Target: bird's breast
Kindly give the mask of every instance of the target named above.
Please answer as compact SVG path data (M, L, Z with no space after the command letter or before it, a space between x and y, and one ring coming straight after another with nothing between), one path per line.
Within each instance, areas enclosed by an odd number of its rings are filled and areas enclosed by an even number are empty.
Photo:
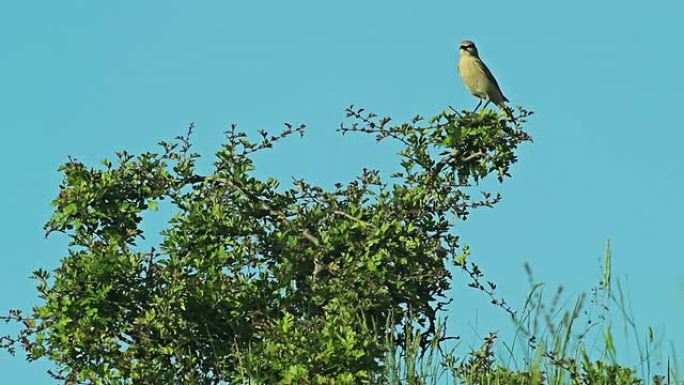
M459 72L466 86L471 93L479 97L484 97L486 93L485 86L483 83L482 71L475 59L466 57L462 57L458 65Z

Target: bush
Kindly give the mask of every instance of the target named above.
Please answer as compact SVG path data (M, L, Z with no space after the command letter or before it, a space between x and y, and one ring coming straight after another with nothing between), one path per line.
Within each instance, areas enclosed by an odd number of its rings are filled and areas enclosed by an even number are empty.
M6 318L24 323L20 335L4 337L3 344L12 350L20 342L30 361L46 357L57 366L52 375L66 384L208 384L248 382L270 384L355 384L372 382L375 374L382 370L388 332L396 346L406 346L406 335L399 326L411 322L420 332L423 346L441 338L436 332L436 315L448 302L443 295L450 286L449 267L454 264L468 270L467 251L452 232L455 221L466 219L472 208L494 205L500 198L486 191L480 199L471 197L472 185L493 174L502 182L515 160L516 147L531 138L520 128L495 113L444 112L427 121L418 116L409 123L392 125L390 120L350 107L347 111L350 123L342 126L340 132L372 134L378 141L395 140L402 146L399 156L401 171L384 180L379 170L365 170L354 180L328 189L300 180L285 188L276 180L255 178L252 156L291 135L304 132L304 127L288 126L277 136L263 132L256 142L233 126L216 156L215 169L208 175L198 175L194 164L200 155L192 152L190 133L171 143L161 142L162 151L134 156L124 152L96 169L71 158L60 170L64 176L58 197L54 201L55 213L46 225L47 234L63 232L71 239L68 254L55 271L38 270L34 275L42 302L29 316L15 310ZM173 213L160 243L149 251L137 245L144 236L143 215L157 210L160 201L170 201ZM528 113L522 110L517 122L523 122ZM475 266L469 270L475 278L479 274Z

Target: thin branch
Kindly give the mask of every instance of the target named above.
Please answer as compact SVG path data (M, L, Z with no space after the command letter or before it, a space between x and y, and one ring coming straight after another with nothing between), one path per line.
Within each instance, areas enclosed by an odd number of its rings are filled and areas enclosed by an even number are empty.
M374 227L376 226L374 226L368 222L364 221L349 214L341 211L336 210L331 212L333 213L333 214L344 217L362 224L366 226Z
M230 186L244 195L257 202L272 216L277 219L281 223L296 228L285 214L277 210L267 202L259 197L247 191L243 188L232 181L225 178L215 177L209 177L204 179L214 181ZM318 247L322 246L320 240L306 229L298 229L302 236Z

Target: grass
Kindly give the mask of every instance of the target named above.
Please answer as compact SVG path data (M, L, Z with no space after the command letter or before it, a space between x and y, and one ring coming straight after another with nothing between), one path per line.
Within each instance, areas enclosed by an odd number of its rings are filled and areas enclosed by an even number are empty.
M544 285L535 282L530 266L526 266L531 288L522 308L513 318L515 332L510 343L500 342L497 333L491 333L484 339L480 348L465 354L457 354L457 347L445 348L446 344L435 341L427 347L421 348L421 333L407 325L404 333L408 336L405 346L396 346L391 338L386 338L390 353L385 357L384 370L375 380L377 385L442 385L447 384L478 385L591 385L684 384L677 369L669 364L677 362L673 346L669 353L665 353L661 339L656 338L650 327L643 331L638 328L622 282L612 276L612 257L609 242L604 253L602 278L597 286L570 301L564 299L562 286L556 289L549 300L545 298ZM637 353L628 364L621 363L625 355L619 353L634 345ZM618 345L614 337L619 325L625 338ZM438 330L438 335L444 335L444 322Z

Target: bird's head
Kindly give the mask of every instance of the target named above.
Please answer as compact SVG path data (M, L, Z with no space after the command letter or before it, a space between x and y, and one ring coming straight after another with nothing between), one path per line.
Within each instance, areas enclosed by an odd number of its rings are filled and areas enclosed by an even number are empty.
M477 57L479 57L477 49L475 45L472 41L468 40L465 40L461 42L460 47L460 54L463 55L471 55Z

